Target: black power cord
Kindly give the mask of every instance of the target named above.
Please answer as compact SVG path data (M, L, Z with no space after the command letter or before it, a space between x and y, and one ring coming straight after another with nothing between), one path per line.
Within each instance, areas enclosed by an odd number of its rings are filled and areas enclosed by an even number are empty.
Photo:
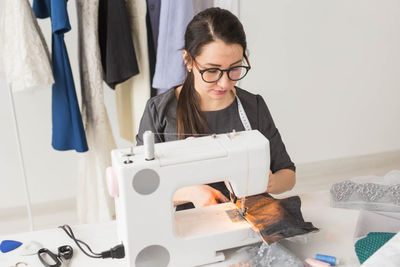
M99 253L96 253L92 251L88 244L76 238L70 226L68 225L62 225L64 226L59 226L76 244L83 253L89 257L94 258L114 258L118 259L123 258L125 257L125 253L123 244L120 244L114 247L109 250ZM90 253L89 253L83 249L81 245L85 246L86 248Z

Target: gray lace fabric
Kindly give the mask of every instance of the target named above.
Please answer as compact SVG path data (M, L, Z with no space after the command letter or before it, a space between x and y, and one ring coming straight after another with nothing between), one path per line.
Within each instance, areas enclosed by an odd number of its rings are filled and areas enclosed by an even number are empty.
M264 243L265 242L243 247L236 251L236 255L241 255L241 260L238 264L234 265L229 265L236 267L245 267L249 266L254 267L306 267L305 263L290 251L278 242L268 245L270 244Z
M358 183L348 180L332 185L330 190L332 206L337 207L346 208L361 209L379 211L389 211L400 212L400 183L393 184L375 183ZM393 172L388 174L393 176Z

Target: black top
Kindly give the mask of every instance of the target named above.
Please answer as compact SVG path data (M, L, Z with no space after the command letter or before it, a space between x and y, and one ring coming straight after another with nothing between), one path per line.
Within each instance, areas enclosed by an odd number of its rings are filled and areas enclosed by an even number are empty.
M237 96L239 97L253 130L258 130L270 141L270 168L273 173L282 169L290 169L295 171L295 166L288 154L279 132L274 123L272 117L264 100L260 95L255 95L240 88L236 87ZM139 132L136 137L137 145L142 145L143 141L142 137L144 132L149 130L155 133L177 133L176 118L177 100L175 94L174 87L164 93L154 97L148 100L143 116L140 123ZM204 113L211 134L214 133L218 134L232 132L232 130L241 131L245 130L240 118L236 99L233 103L224 109L216 111L208 111ZM177 135L159 135L155 134L155 143L177 140ZM212 186L221 191L226 195L226 189L224 185L223 188Z
M104 80L110 87L114 89L116 85L123 82L133 76L139 73L138 63L137 61L130 28L130 23L125 3L125 0L100 0L99 7L98 25L99 31L99 43L102 63L104 74Z

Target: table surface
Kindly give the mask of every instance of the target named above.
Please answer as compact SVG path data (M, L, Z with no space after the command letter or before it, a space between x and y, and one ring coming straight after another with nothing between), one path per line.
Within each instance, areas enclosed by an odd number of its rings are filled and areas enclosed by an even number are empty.
M319 232L297 237L292 240L285 240L281 243L289 249L303 261L305 258L314 257L316 253L325 254L334 256L340 260L339 266L360 266L354 250L354 243L353 238L359 212L355 210L332 208L329 204L329 191L317 191L319 192L308 193L300 195L302 202L302 211L304 220L312 222L316 227L321 228ZM86 256L78 249L76 245L61 229L54 228L45 230L15 234L0 237L0 240L17 240L26 244L33 240L38 242L52 251L56 251L58 247L66 244L71 245L74 249L74 256L70 264L71 267L86 266L107 267L111 266L116 267L127 267L127 263L125 259L93 259ZM88 243L94 252L101 252L109 249L119 243L117 234L115 221L105 223L89 225L76 225L72 227L76 237ZM0 266L5 267L14 266L17 262L22 261L28 263L28 266L43 266L36 255L30 256L20 256L21 248L4 254L0 254Z

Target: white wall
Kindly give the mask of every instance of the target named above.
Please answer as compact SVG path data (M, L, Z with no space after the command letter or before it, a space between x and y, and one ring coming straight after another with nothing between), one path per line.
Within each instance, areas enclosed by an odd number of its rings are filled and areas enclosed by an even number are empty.
M333 1L317 0L283 0L281 1L258 1L248 4L241 1L241 17L247 33L252 69L242 84L243 88L259 93L265 98L294 162L301 163L350 156L361 155L400 149L400 2L396 0L337 0Z
M241 1L240 16L247 32L252 70L240 86L246 89L264 96L294 162L300 163L400 149L400 89L400 3L396 0L389 1L345 0L326 1L318 0L287 1L254 1ZM50 87L33 94L25 93L15 94L16 107L27 171L33 202L38 203L59 199L74 198L76 191L78 172L79 154L72 151L64 152L54 151L51 147L51 92ZM6 83L0 79L0 208L24 205L22 177L19 169L15 137ZM69 12L73 31L65 35L78 95L80 90L78 73L77 36L75 1L69 1ZM105 87L105 99L115 135L117 137L116 116L113 91ZM50 26L48 20L39 22L48 41L50 41ZM119 147L130 145L116 137Z

